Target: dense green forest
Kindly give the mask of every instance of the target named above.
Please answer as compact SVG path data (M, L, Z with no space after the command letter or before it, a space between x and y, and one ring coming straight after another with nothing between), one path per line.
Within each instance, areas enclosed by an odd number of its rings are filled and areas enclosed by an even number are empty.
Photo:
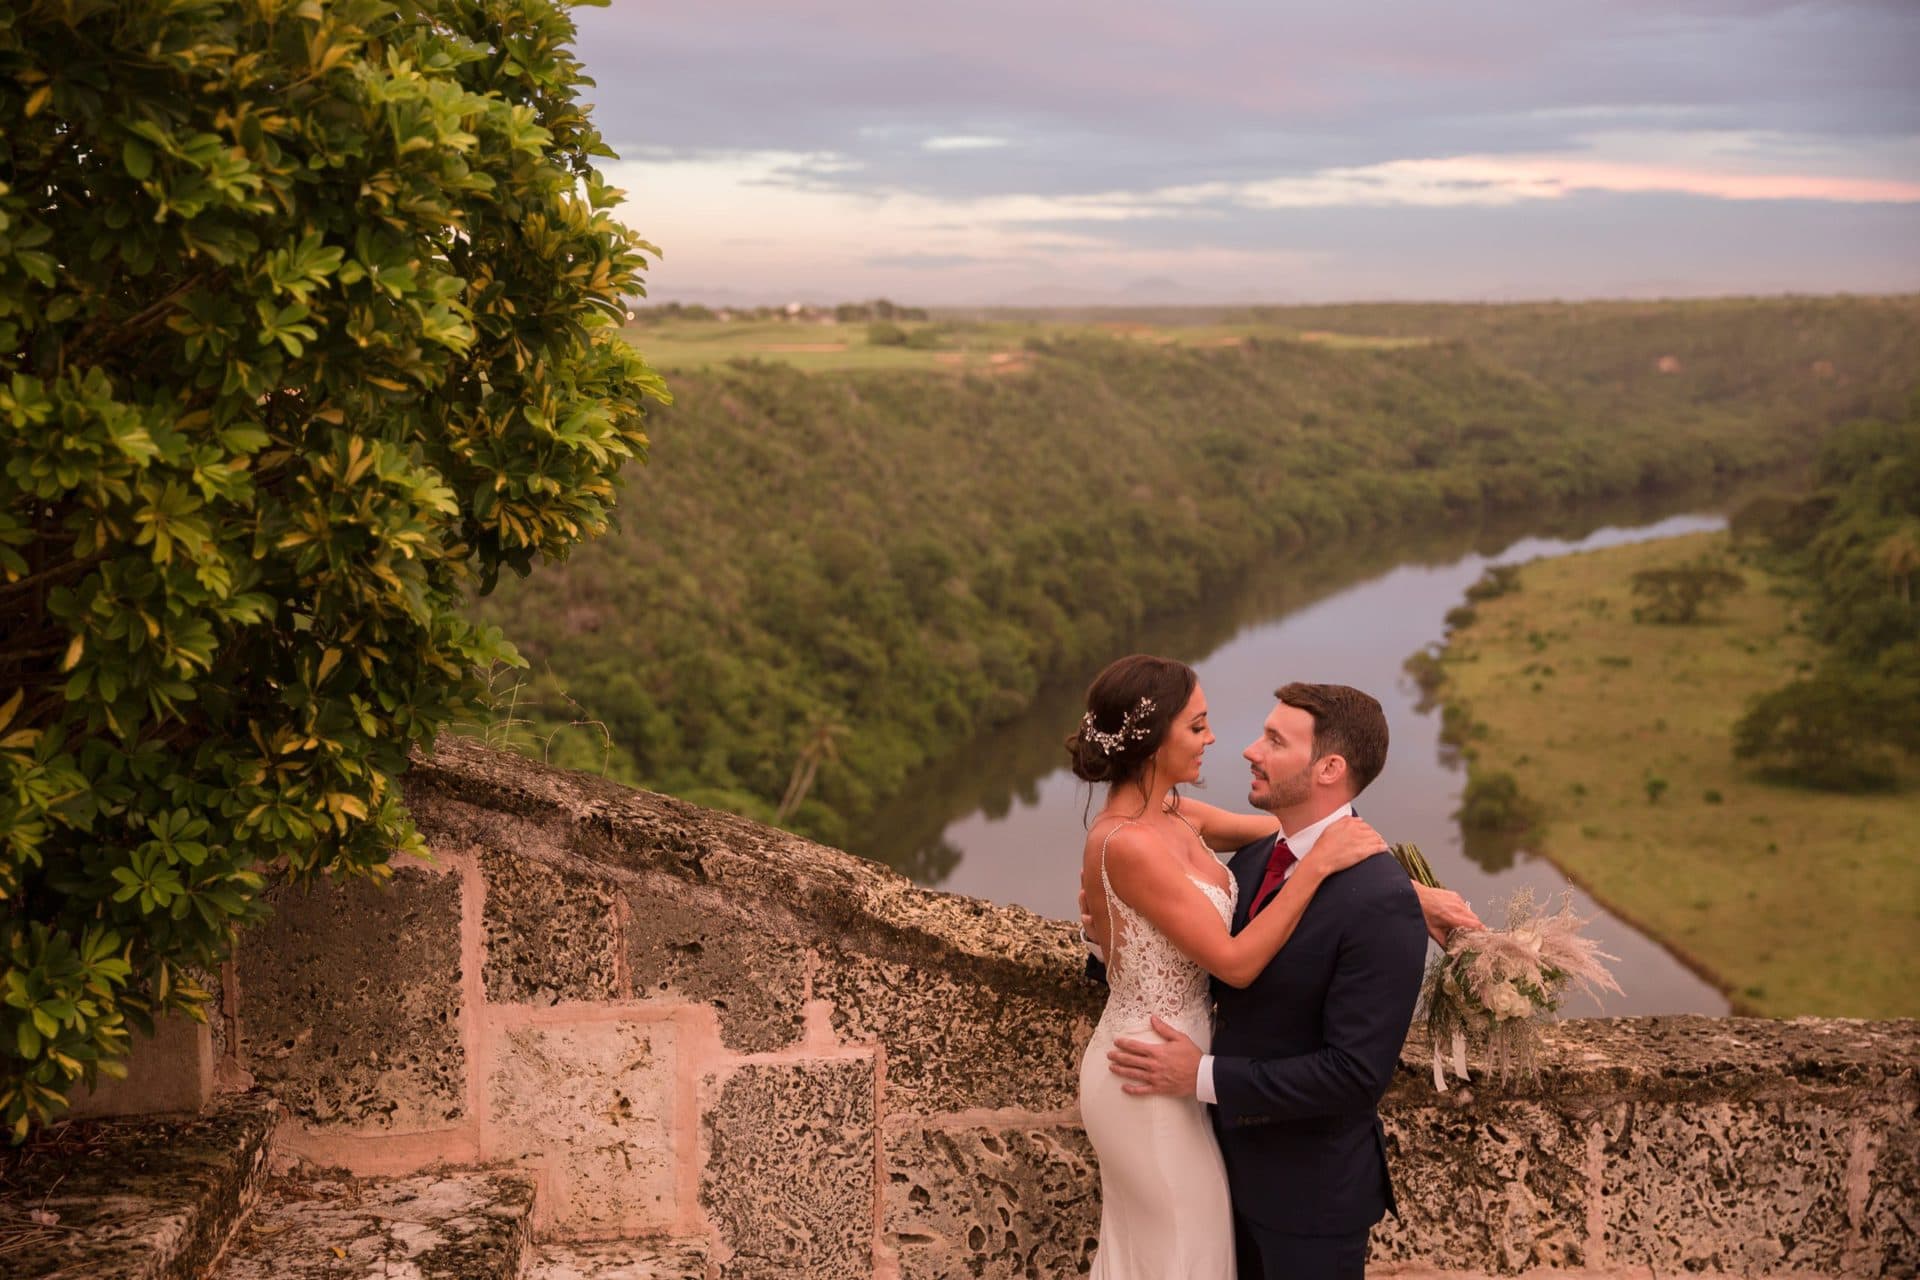
M802 371L746 360L673 378L674 406L654 417L651 466L629 475L614 534L526 582L508 581L474 608L516 640L532 667L503 676L491 734L552 758L839 841L924 765L951 757L975 731L1019 713L1045 679L1087 673L1122 650L1144 617L1186 608L1254 562L1389 527L1440 528L1499 511L1551 509L1586 499L1673 487L1810 458L1831 424L1903 405L1920 367L1920 299L1801 299L1746 302L1490 307L1365 307L1261 312L1273 331L1219 347L1161 346L1052 324L1036 327L1012 373ZM1316 329L1432 340L1404 345L1327 343L1286 336Z
M1920 757L1920 606L1912 586L1920 571L1920 397L1915 398L1903 422L1854 422L1835 432L1820 454L1813 493L1799 501L1759 500L1741 511L1734 531L1758 544L1760 560L1792 583L1802 602L1809 634L1820 644L1820 658L1811 671L1756 700L1734 732L1737 752L1779 779L1834 790L1876 790L1895 786L1906 764Z

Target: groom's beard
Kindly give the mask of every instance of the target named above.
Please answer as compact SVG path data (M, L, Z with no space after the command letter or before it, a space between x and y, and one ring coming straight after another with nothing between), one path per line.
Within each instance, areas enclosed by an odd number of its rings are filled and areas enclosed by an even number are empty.
M1269 812L1276 813L1303 804L1311 797L1312 789L1311 776L1312 764L1310 763L1294 774L1279 779L1269 778L1264 802L1257 806Z

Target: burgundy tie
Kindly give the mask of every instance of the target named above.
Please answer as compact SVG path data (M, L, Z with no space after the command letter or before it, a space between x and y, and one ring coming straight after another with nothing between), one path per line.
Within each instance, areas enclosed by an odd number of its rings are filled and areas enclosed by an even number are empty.
M1278 891L1288 870L1297 860L1283 836L1277 840L1266 871L1258 887L1249 916L1249 920L1260 912Z

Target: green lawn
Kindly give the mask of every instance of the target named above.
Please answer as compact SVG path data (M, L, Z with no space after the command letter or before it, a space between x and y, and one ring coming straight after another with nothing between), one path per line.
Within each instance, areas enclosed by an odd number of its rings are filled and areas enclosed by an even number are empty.
M1858 796L1809 791L1761 782L1731 757L1728 733L1750 696L1785 683L1813 650L1793 628L1794 606L1765 575L1743 567L1748 589L1719 608L1717 620L1683 627L1634 623L1629 579L1637 568L1674 565L1726 546L1724 535L1698 535L1533 563L1521 571L1519 592L1479 603L1476 620L1454 633L1443 661L1445 701L1462 704L1483 727L1471 742L1475 773L1509 771L1540 814L1530 843L1605 902L1714 976L1742 1009L1771 1015L1916 1016L1920 1007L1920 777L1893 794Z

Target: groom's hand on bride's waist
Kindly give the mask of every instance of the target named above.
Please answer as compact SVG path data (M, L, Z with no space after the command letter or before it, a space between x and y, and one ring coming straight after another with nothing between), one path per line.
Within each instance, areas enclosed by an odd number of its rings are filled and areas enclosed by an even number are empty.
M1202 1055L1195 1041L1157 1016L1151 1019L1152 1030L1161 1038L1158 1042L1118 1038L1108 1055L1112 1072L1126 1080L1122 1091L1134 1095L1195 1096L1196 1082Z

